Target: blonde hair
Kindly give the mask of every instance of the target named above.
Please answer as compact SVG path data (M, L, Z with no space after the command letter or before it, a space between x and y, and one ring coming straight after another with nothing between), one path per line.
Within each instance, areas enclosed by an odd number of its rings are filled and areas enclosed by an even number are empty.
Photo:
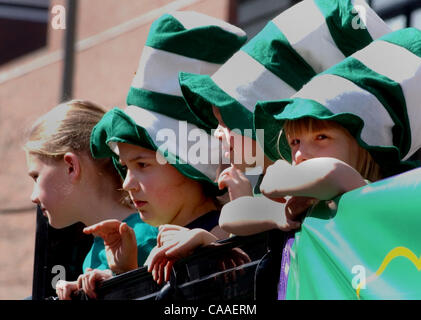
M328 128L335 128L341 130L351 138L356 139L345 128L335 121L314 119L310 117L306 117L296 120L286 120L278 138L278 146L283 132L287 135L294 135L303 131L310 132L322 130ZM358 155L357 164L355 169L360 173L363 178L373 182L382 179L380 167L367 150L358 144ZM278 150L279 154L280 150Z
M56 160L61 160L67 152L71 152L81 155L87 156L95 166L99 177L105 176L116 188L121 195L119 200L123 205L131 207L127 193L121 189L122 181L114 167L111 159L93 159L90 150L90 137L93 128L101 119L106 112L104 108L92 102L83 100L72 100L64 103L57 106L39 118L35 122L27 134L26 142L23 148L27 152L43 159Z

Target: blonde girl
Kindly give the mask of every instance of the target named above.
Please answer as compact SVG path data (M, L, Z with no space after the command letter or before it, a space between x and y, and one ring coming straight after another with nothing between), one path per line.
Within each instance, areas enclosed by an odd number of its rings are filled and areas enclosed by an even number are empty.
M132 264L143 263L156 242L157 230L143 222L135 212L125 192L121 190L121 179L114 170L112 159L93 159L90 150L90 137L92 129L102 117L105 112L103 108L89 101L73 100L59 105L38 119L30 129L24 149L26 153L28 173L35 183L30 200L39 206L52 227L61 229L77 222L81 222L88 226L107 219L118 219L126 222L120 231L126 236L132 238L138 245ZM107 269L111 268L115 272L125 271L115 269L115 263L107 263L102 239L96 238L83 264L83 270L92 268ZM78 289L77 282L68 282L62 281L57 284L56 289L60 299L69 299L72 292ZM130 225L134 230L126 228Z

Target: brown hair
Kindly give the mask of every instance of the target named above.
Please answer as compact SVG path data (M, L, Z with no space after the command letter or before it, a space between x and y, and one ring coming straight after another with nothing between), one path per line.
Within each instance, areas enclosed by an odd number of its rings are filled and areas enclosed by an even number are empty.
M284 124L283 129L280 134L278 141L278 146L282 132L288 135L297 133L305 131L310 132L321 130L328 128L336 128L343 131L350 137L353 139L356 139L345 128L335 121L314 119L310 117L305 117L300 119L294 120L286 120ZM375 161L369 152L358 144L358 157L356 169L361 175L364 178L374 182L382 178L381 175L380 166Z
M57 106L39 118L35 122L28 132L24 150L29 153L33 154L45 159L62 160L66 152L73 152L79 155L87 156L93 163L97 169L99 178L105 177L115 186L119 193L121 193L120 202L125 205L130 207L130 201L126 192L121 189L122 181L114 167L111 159L93 159L90 150L90 140L91 132L94 127L101 119L105 113L105 109L98 105L89 101L79 100L73 100L63 103Z

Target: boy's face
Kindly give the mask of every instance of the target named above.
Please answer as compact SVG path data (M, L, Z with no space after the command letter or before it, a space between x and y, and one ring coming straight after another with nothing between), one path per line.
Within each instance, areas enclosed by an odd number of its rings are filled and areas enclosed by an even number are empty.
M305 130L301 130L292 134L287 134L287 139L291 150L292 160L295 165L312 158L325 157L330 157L338 159L345 162L354 168L357 167L359 147L356 140L345 130L335 127L327 127L322 129L318 129L313 131Z
M156 158L156 152L139 146L123 143L118 143L120 162L122 165L127 167L127 173L123 185L123 189L129 192L132 201L139 213L142 220L149 224L156 226L167 224L185 225L183 218L179 213L203 194L199 183L182 175L176 168L169 164L160 164Z
M254 167L257 165L263 165L264 161L264 155L263 151L253 139L249 137L241 135L240 132L235 132L235 130L230 130L224 122L220 113L219 109L213 106L212 108L214 115L218 121L218 126L214 132L214 136L222 142L222 147L223 157L229 159L230 163L235 165L240 170L244 171L248 168Z

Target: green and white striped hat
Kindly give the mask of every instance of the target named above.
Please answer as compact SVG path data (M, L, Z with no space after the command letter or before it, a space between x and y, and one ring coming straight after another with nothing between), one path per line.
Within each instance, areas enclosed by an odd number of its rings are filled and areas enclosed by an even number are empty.
M348 130L363 148L367 149L380 165L385 176L393 175L414 168L418 164L406 160L421 147L421 31L414 28L407 28L387 34L314 78L290 99L275 101L259 102L256 107L254 118L256 128L264 128L264 143L261 143L267 156L274 160L281 158L291 159L290 149L284 134L278 139L285 120L294 120L306 117L336 121Z
M265 28L245 45L212 76L187 73L180 74L180 84L185 98L190 108L198 118L215 129L218 123L212 112L212 106L219 108L223 120L230 129L239 129L247 136L253 127L253 111L257 101L281 99L289 98L314 76L345 58L391 30L363 0L304 0L285 11L268 23Z
M127 107L124 111L115 108L108 112L93 130L91 138L91 150L94 157L109 157L118 152L116 142L124 142L160 151L169 163L174 165L181 173L190 178L211 183L215 189L216 172L221 160L219 141L209 134L210 128L195 117L188 108L182 96L178 80L179 71L195 72L202 74L212 74L246 42L246 35L243 30L224 21L195 12L175 12L163 16L153 22L134 78L127 97Z

